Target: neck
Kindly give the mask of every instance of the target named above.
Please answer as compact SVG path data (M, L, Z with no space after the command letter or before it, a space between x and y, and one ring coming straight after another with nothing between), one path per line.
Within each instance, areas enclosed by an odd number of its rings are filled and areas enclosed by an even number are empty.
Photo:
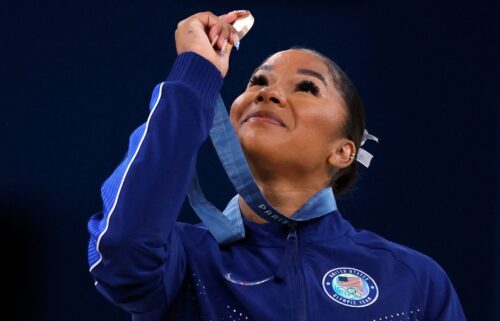
M285 216L290 217L299 209L315 194L328 184L313 184L315 183L306 184L302 181L300 185L295 185L288 181L279 181L275 180L269 181L263 181L256 178L256 182L263 195L270 204L278 211ZM253 211L241 196L239 199L239 205L243 216L247 219L260 224L269 223L264 219L262 218Z
M317 165L305 167L303 162L299 164L295 162L285 162L267 157L263 154L245 153L249 167L256 184L265 198L277 211L286 216L291 217L299 209L315 194L322 189L330 184L331 174L328 166ZM243 198L239 197L239 204L242 214L247 219L259 223L267 223L268 221L262 218L251 209Z

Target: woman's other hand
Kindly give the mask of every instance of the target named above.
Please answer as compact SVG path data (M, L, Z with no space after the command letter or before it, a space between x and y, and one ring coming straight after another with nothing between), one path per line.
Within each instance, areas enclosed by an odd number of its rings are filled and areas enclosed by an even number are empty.
M210 12L203 12L195 14L179 22L175 33L175 37L177 54L190 51L200 55L212 63L221 73L224 78L229 68L229 57L233 45L239 46L239 39L236 31L231 24L244 14L245 11L234 11L221 16L217 16Z

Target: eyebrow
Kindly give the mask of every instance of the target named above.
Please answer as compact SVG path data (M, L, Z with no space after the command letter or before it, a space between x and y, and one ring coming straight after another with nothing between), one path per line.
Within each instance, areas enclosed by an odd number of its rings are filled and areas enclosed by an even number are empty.
M323 82L326 87L327 85L327 84L324 77L319 73L315 71L308 69L299 69L298 68L297 73L300 74L312 76L317 78Z
M252 76L257 72L261 70L264 70L269 71L273 69L272 65L262 65L258 67L253 71Z
M326 87L327 85L325 78L320 74L320 73L310 69L309 69L302 68L297 70L298 75L299 74L306 75L310 76L315 77L323 82ZM252 76L257 72L261 70L269 71L273 69L273 65L262 65L258 67L253 71Z

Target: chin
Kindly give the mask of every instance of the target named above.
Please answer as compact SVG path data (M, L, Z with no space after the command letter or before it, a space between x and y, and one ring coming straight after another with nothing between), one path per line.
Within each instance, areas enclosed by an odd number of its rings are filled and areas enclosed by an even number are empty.
M272 134L268 131L255 130L241 130L238 134L238 138L242 148L247 158L266 160L275 159L278 151L289 150L288 145L283 138L278 137L279 135Z

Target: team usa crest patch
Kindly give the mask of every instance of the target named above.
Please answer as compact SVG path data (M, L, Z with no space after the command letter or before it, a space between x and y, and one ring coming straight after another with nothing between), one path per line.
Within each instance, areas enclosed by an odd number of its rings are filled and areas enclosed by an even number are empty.
M371 305L377 300L379 293L377 285L374 279L364 272L355 268L345 267L340 267L328 271L324 276L322 282L323 288L326 294L334 301L342 305L352 307L365 307Z

